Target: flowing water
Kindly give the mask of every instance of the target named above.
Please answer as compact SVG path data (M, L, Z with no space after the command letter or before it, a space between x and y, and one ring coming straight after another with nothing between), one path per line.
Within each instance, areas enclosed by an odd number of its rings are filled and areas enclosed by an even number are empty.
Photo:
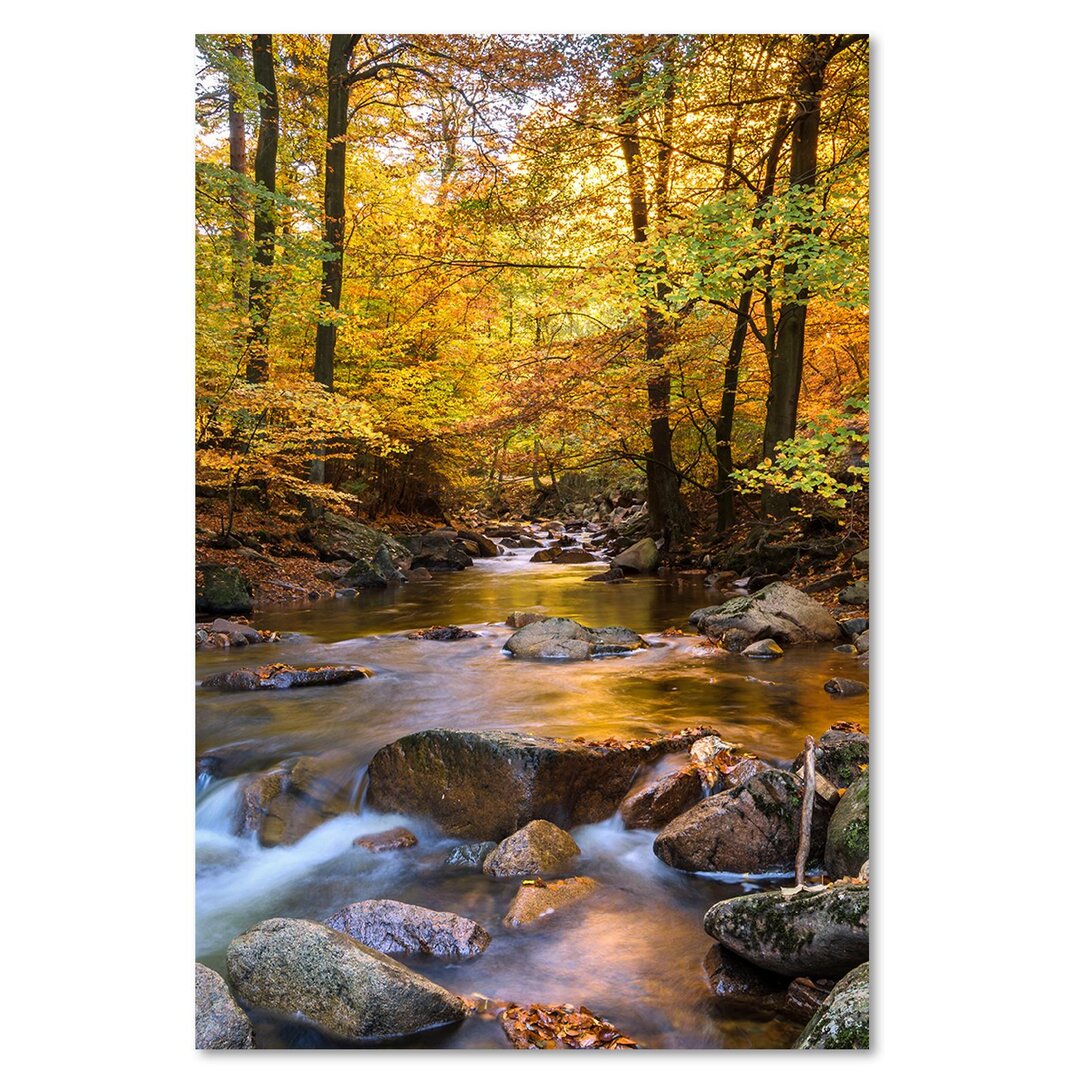
M867 697L833 699L821 689L829 677L866 678L862 662L827 645L791 648L777 661L755 662L702 646L701 638L662 635L671 626L683 628L691 610L724 599L697 576L646 577L612 585L584 581L603 566L531 563L528 550L396 589L260 615L256 625L297 635L249 650L199 651L196 675L278 661L294 665L357 664L373 670L375 678L333 687L233 694L197 689L197 754L216 763L196 780L197 959L221 972L230 939L261 919L277 915L322 920L346 904L369 898L390 898L465 915L480 922L493 936L487 952L469 961L403 958L452 991L520 1003L583 1003L641 1043L653 1047L789 1047L801 1025L774 1019L751 1020L727 1010L712 997L701 964L713 940L702 929L702 914L718 900L777 882L679 873L652 855L653 832L624 830L617 819L571 830L583 853L568 873L589 875L605 886L590 901L532 927L510 930L500 923L518 883L491 880L474 868L446 867L443 859L455 843L424 821L363 809L364 769L377 749L408 733L434 727L512 730L550 736L626 737L708 723L766 761L788 764L804 741L843 719L867 724ZM239 787L247 775L301 755L322 754L352 788L357 811L332 819L290 847L266 848L230 833ZM536 610L596 626L625 625L642 634L654 648L588 662L510 660L500 649L511 632L503 622L511 610ZM413 1040L410 1046L505 1047L499 1024L472 1017L459 1026ZM332 1045L307 1031L256 1015L256 1037L260 1046ZM415 848L375 854L352 845L354 837L405 824L420 840ZM407 631L450 622L475 630L480 637L454 642L409 640Z

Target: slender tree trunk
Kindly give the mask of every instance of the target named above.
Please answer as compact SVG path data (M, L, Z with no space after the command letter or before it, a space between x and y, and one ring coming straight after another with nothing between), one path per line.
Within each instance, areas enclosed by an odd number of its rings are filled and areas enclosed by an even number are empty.
M246 202L241 184L233 182L231 195L232 209L231 247L232 253L232 287L234 306L239 313L246 309L247 287L244 277L246 238ZM228 81L228 116L230 169L238 178L246 175L246 146L244 113L235 77L230 77ZM243 61L244 47L238 40L229 50L238 63Z
M782 304L776 330L776 347L770 361L770 382L763 441L763 457L774 457L777 444L795 435L803 366L808 289L802 289L794 300ZM831 42L828 35L807 36L807 52L802 62L792 129L790 187L812 191L816 182L820 103ZM771 516L784 516L790 509L790 497L783 493L767 490L762 499L763 512Z
M347 81L348 69L355 42L354 36L335 34L331 38L327 72L328 99L326 145L326 168L324 192L324 241L329 251L323 262L320 301L333 310L328 314L331 320L339 309L343 277L346 144L349 86ZM317 329L314 378L329 390L333 390L337 327L333 321L319 322Z
M674 463L670 417L671 375L666 363L667 335L662 316L655 304L647 303L644 310L646 383L649 412L650 449L645 459L646 485L651 529L663 538L668 549L679 544L690 530L689 513L680 492L680 478ZM638 130L636 95L640 92L643 74L640 67L623 82L624 105L630 116L621 124L620 143L627 171L634 242L643 247L647 241L648 221L645 174ZM662 216L667 206L670 160L670 149L663 145L658 157L658 172L654 195L658 213ZM670 127L674 100L674 84L669 68L664 93L664 128ZM654 291L657 303L662 303L670 289L659 284Z
M279 114L271 34L257 34L252 36L253 73L258 89L260 119L255 160L255 181L258 186L254 217L254 254L249 296L251 327L246 377L249 382L266 382L269 376L268 360L270 281L275 251L275 206L271 196L275 193Z

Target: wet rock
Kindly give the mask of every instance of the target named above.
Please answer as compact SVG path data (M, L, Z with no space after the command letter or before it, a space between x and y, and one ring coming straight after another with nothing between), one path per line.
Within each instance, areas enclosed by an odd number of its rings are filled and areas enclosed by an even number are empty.
M835 652L853 655L859 653L855 645L850 643L833 647Z
M234 832L239 836L244 837L258 834L263 826L270 804L280 795L287 780L288 773L286 769L278 769L258 775L248 782L240 789L238 805L234 822Z
M358 667L333 666L299 669L282 664L273 664L259 669L239 669L210 676L203 680L201 685L205 688L236 691L277 690L299 687L334 685L370 677L374 674L366 669Z
M796 1042L795 1049L870 1049L870 983L869 962L860 965L839 981Z
M353 842L353 846L358 846L374 852L379 852L414 847L417 843L417 839L413 833L403 827L396 827L376 833L357 837Z
M626 576L621 567L611 566L607 571L590 576L584 579L588 582L594 582L615 583L624 581Z
M299 1014L334 1037L345 1039L386 1039L460 1021L468 1010L460 998L394 960L356 942L348 936L317 923L301 920L277 918L262 921L230 942L227 952L228 979L240 998L251 1005L278 1013Z
M324 922L328 927L346 934L361 944L384 954L400 953L429 955L457 959L481 954L491 942L487 931L475 921L453 913L437 911L388 899L371 899L346 906Z
M851 639L857 638L858 636L869 628L869 620L865 617L853 617L840 620L839 625L846 636Z
M713 605L700 608L692 612L688 619L689 624L698 628L703 623L714 617L723 613L723 605Z
M253 610L253 602L249 584L238 568L217 564L200 564L198 568L203 574L203 587L196 597L196 610L217 614L247 614Z
M869 583L865 581L858 581L842 589L838 596L838 600L840 604L864 607L869 603Z
M752 643L741 650L741 655L753 659L776 659L783 656L783 650L772 638L767 638Z
M449 835L475 840L501 839L533 819L544 819L565 828L602 821L611 816L630 789L639 768L669 753L684 750L706 731L699 729L649 740L609 744L555 739L498 731L470 732L434 729L406 736L377 751L369 767L368 803L376 810L429 817Z
M868 685L860 681L841 678L832 678L823 685L826 692L834 696L857 696L868 692Z
M561 551L555 555L551 561L556 564L581 564L598 562L596 555L579 548L574 548Z
M353 598L357 595L357 589L351 587L347 588L339 589L335 591L334 596L336 599Z
M413 568L403 571L407 581L412 582L420 582L433 580L433 575L427 568L421 567Z
M195 638L196 646L197 648L207 644L210 635L207 630L200 628L196 630Z
M529 561L536 563L550 563L554 562L556 554L558 554L558 548L553 547L549 547L536 551Z
M339 581L342 586L360 588L384 588L407 581L406 575L399 569L387 544L381 542L371 557L361 557L354 561ZM409 557L402 552L398 558L407 564Z
M869 856L870 807L869 802L869 772L865 772L855 778L839 801L830 820L827 832L824 860L825 869L831 877L860 876L861 868Z
M705 914L704 929L726 948L759 967L788 976L811 975L838 978L869 958L869 892L867 884L835 884L824 889L800 891L788 897L781 891L745 894L717 903Z
M456 533L461 540L473 543L477 547L476 557L496 557L499 553L499 548L497 543L480 533L474 531L461 529Z
M771 769L731 789L706 799L672 821L658 834L653 846L654 853L667 864L681 870L739 873L793 872L798 839L803 789L801 781L791 774L778 769ZM823 851L829 809L815 799L810 865L818 865Z
M764 970L746 961L717 943L706 954L703 965L706 978L714 994L728 1005L756 1011L778 1010L786 994L787 980L781 976Z
M697 768L689 767L660 777L628 796L619 807L619 814L625 826L630 829L658 830L705 797Z
M477 633L455 625L447 626L434 626L426 629L409 632L406 636L410 639L417 640L442 641L454 641L479 637Z
M325 561L346 560L353 564L361 560L374 560L379 549L384 548L392 560L407 563L409 553L390 536L354 520L333 512L326 512L316 521L302 530L302 538L312 545Z
M580 849L570 834L547 820L538 819L533 821L504 839L488 854L483 863L483 871L490 876L500 878L523 876L551 870L561 866L580 854Z
M862 654L867 652L869 648L869 628L860 634L855 638L853 643L858 653Z
M567 618L551 618L531 623L520 629L507 640L503 648L516 658L581 660L611 655L620 655L649 646L640 636L625 627L590 628Z
M510 613L506 620L506 624L512 628L519 629L532 623L547 620L550 616L541 613L521 611L515 611Z
M406 549L411 558L411 566L415 568L422 567L432 571L452 571L461 570L472 565L473 560L457 537L456 532L443 530L425 534L415 534L396 537L397 541Z
M792 981L788 986L783 1004L781 1008L783 1012L799 1020L808 1021L824 1003L835 984L834 980L824 979L812 980L806 977L801 977Z
M313 576L318 580L324 581L329 583L338 582L344 577L349 568L335 565L331 565L315 571Z
M196 962L195 967L195 1049L245 1049L254 1047L254 1032L247 1016L234 1000L224 979L216 972Z
M502 923L508 927L519 927L548 917L583 900L599 887L599 883L590 878L582 876L552 881L538 879L522 882Z
M227 635L238 635L248 644L257 644L263 640L257 629L249 625L224 619L218 617L209 628L210 633L223 633Z
M851 574L844 572L830 575L807 585L804 590L809 595L829 591L849 583L851 579Z
M612 566L617 566L628 572L635 573L650 573L656 570L660 562L660 554L654 541L650 538L646 537L612 558Z
M717 756L727 753L734 749L733 745L716 735L708 735L694 741L689 750L691 760L701 766L708 766Z
M481 866L487 856L496 846L495 841L486 841L478 843L459 845L451 850L444 861L445 865L456 866Z
M733 653L742 653L753 641L753 635L745 630L737 628L731 628L721 631L718 640L719 644L727 651Z
M751 779L770 771L773 767L766 762L753 756L740 757L730 768L720 771L720 778L725 788L730 789L746 783Z
M718 639L724 630L739 629L749 633L754 640L772 638L782 644L834 640L840 636L840 627L826 609L804 593L781 582L774 582L747 597L737 597L713 609L699 609L690 616L697 626L711 638Z

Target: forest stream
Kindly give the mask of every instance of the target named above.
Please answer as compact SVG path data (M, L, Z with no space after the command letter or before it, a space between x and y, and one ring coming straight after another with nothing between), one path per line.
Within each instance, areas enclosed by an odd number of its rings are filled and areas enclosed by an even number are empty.
M456 841L422 819L373 812L364 806L365 768L379 748L409 733L431 728L496 729L565 738L625 738L707 724L769 763L790 764L808 733L816 736L840 720L866 724L866 698L834 698L821 688L830 677L859 677L859 660L823 644L790 648L780 659L763 663L710 647L686 625L691 610L724 598L697 576L644 576L612 585L584 581L603 566L535 564L524 551L479 561L470 569L395 589L362 591L357 597L261 613L259 627L293 634L259 649L258 663L362 665L375 677L339 686L250 694L197 690L197 755L229 761L225 779L197 776L197 960L223 973L229 940L264 918L279 916L321 921L347 904L370 898L389 898L468 916L491 932L492 944L480 957L459 961L410 956L408 964L450 990L504 1001L584 1004L647 1047L789 1047L803 1025L795 1021L730 1014L710 991L701 964L712 942L701 925L704 911L721 899L786 881L675 871L652 854L654 832L626 829L618 817L570 830L583 853L574 868L604 885L588 905L539 924L510 930L500 921L519 884L443 863ZM355 812L335 816L293 845L268 848L232 834L239 790L245 776L298 755L328 755L354 776ZM623 625L644 635L650 649L586 662L514 660L501 651L512 630L503 622L514 609L566 616L591 626ZM416 1046L506 1047L499 1024L472 1015L461 1024L402 1042ZM258 1046L333 1046L310 1029L254 1014ZM419 839L414 848L374 853L352 844L355 837L401 824ZM478 632L476 638L447 642L408 639L408 630L453 623ZM197 679L240 666L229 650L198 652ZM664 635L673 626L687 634Z

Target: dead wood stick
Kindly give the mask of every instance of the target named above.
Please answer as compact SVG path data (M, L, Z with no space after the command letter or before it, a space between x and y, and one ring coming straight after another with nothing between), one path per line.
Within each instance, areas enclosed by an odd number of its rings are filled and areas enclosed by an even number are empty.
M815 780L815 750L814 741L811 736L807 736L805 742L805 761L803 773L804 793L795 871L796 885L803 885L806 863L809 855L813 812L816 785Z

